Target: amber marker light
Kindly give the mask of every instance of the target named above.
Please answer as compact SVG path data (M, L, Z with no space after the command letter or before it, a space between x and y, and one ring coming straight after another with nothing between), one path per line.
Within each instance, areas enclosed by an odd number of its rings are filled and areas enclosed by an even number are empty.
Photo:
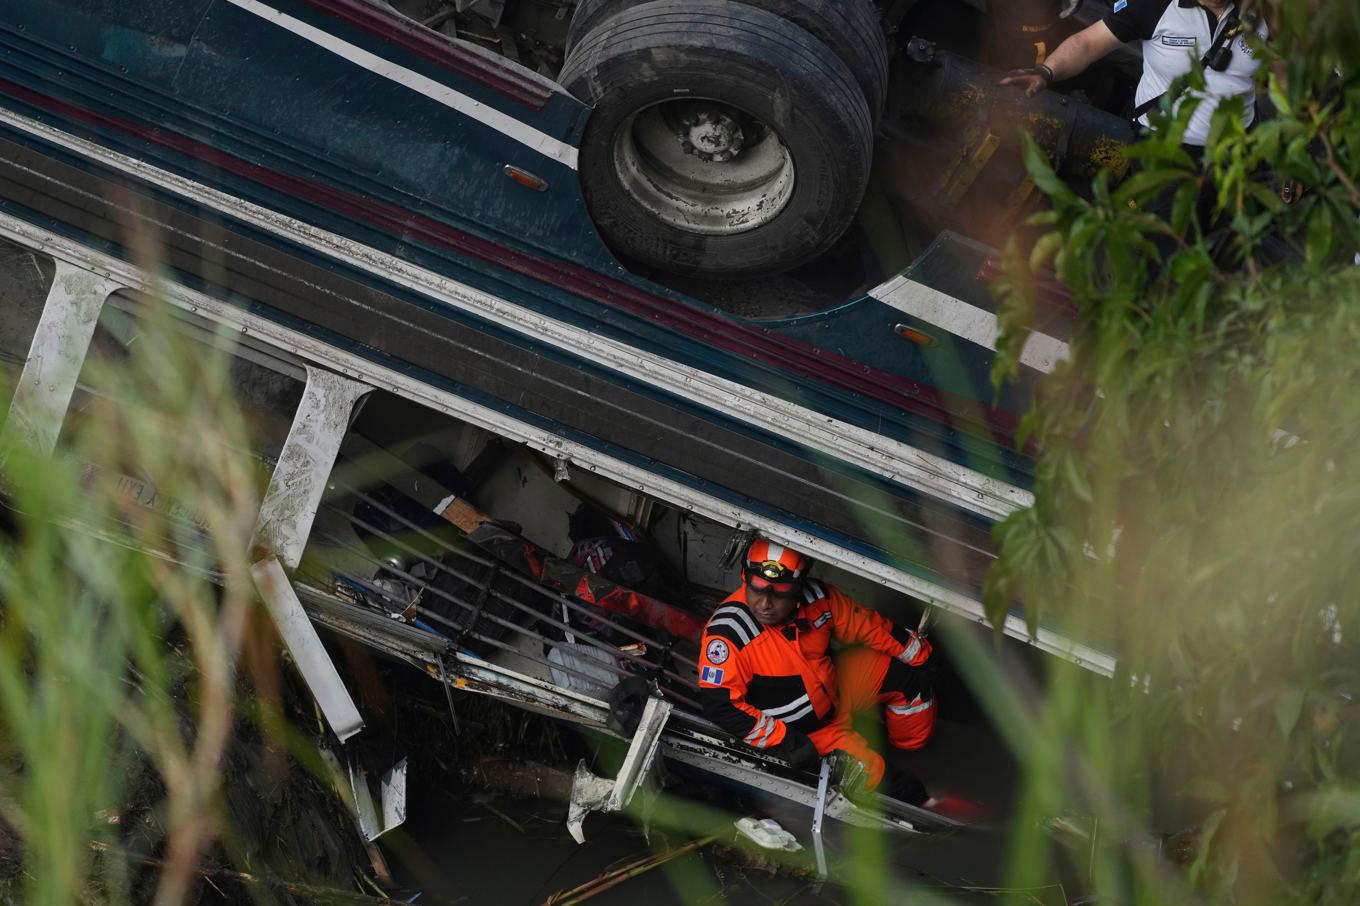
M896 334L920 346L931 346L935 345L936 341L934 337L905 324L900 323L895 325L894 330Z
M503 172L513 180L523 186L540 192L547 189L547 181L530 172L515 166L507 164L503 168Z

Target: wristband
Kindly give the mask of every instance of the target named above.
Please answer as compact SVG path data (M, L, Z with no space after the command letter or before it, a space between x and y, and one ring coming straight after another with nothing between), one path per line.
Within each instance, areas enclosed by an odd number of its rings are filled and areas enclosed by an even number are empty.
M1045 80L1049 85L1053 84L1055 80L1055 76L1050 67L1042 63L1038 63L1034 68Z

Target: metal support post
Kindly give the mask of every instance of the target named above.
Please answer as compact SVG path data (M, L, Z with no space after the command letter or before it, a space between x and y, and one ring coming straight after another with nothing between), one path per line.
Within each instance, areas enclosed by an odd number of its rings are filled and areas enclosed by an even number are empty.
M52 284L11 403L5 427L5 442L23 444L40 455L50 455L54 449L105 300L121 286L116 282L58 259Z
M287 577L286 570L297 567L356 401L371 390L369 386L308 366L306 388L264 499L252 543L252 576L288 650L337 737L343 741L363 729L364 722Z
M273 619L280 636L337 738L342 742L364 729L364 721L315 629L303 608L278 558L268 557L251 565L252 578Z
M583 820L589 811L617 811L626 807L649 773L660 743L661 735L674 706L657 695L652 695L649 699L617 777L612 781L597 776L588 770L583 760L577 767L570 800L567 824L572 837L579 843L584 843Z
M308 365L306 387L262 504L251 549L262 548L277 558L286 569L294 569L298 564L356 402L370 391L372 387Z
M823 824L825 815L832 763L833 759L829 757L822 760L819 776L817 793L812 826L812 834L816 859L818 880L824 881L828 875L823 836Z

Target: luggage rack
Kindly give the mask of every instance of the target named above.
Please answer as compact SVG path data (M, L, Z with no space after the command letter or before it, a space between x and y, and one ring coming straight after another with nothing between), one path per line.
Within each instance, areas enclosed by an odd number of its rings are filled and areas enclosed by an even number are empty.
M334 477L330 484L347 499L367 504L408 531L399 538L332 500L323 500L321 510L348 523L355 530L356 540L343 539L337 529L314 531L311 551L318 552L316 541L323 541L326 560L343 554L345 567L332 570L339 586L357 590L356 604L367 604L388 617L445 638L455 648L490 662L502 659L520 664L522 673L527 663L540 679L559 677L557 684L599 691L603 697L619 680L642 674L655 680L668 700L698 714L697 660L679 650L688 640L663 637L662 630L645 631L614 618L604 611L539 584L465 541L454 543L400 513L374 496ZM592 634L592 625L640 647L630 654ZM399 554L403 562L374 552L375 545ZM368 535L367 542L358 538L360 530Z

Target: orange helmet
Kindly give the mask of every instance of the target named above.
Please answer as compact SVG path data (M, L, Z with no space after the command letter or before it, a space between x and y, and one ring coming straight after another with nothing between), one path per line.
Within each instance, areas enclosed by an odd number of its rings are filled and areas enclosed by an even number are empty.
M745 582L758 590L768 589L779 595L793 594L798 590L811 564L810 558L803 554L763 538L757 538L748 548L746 553L743 574Z

